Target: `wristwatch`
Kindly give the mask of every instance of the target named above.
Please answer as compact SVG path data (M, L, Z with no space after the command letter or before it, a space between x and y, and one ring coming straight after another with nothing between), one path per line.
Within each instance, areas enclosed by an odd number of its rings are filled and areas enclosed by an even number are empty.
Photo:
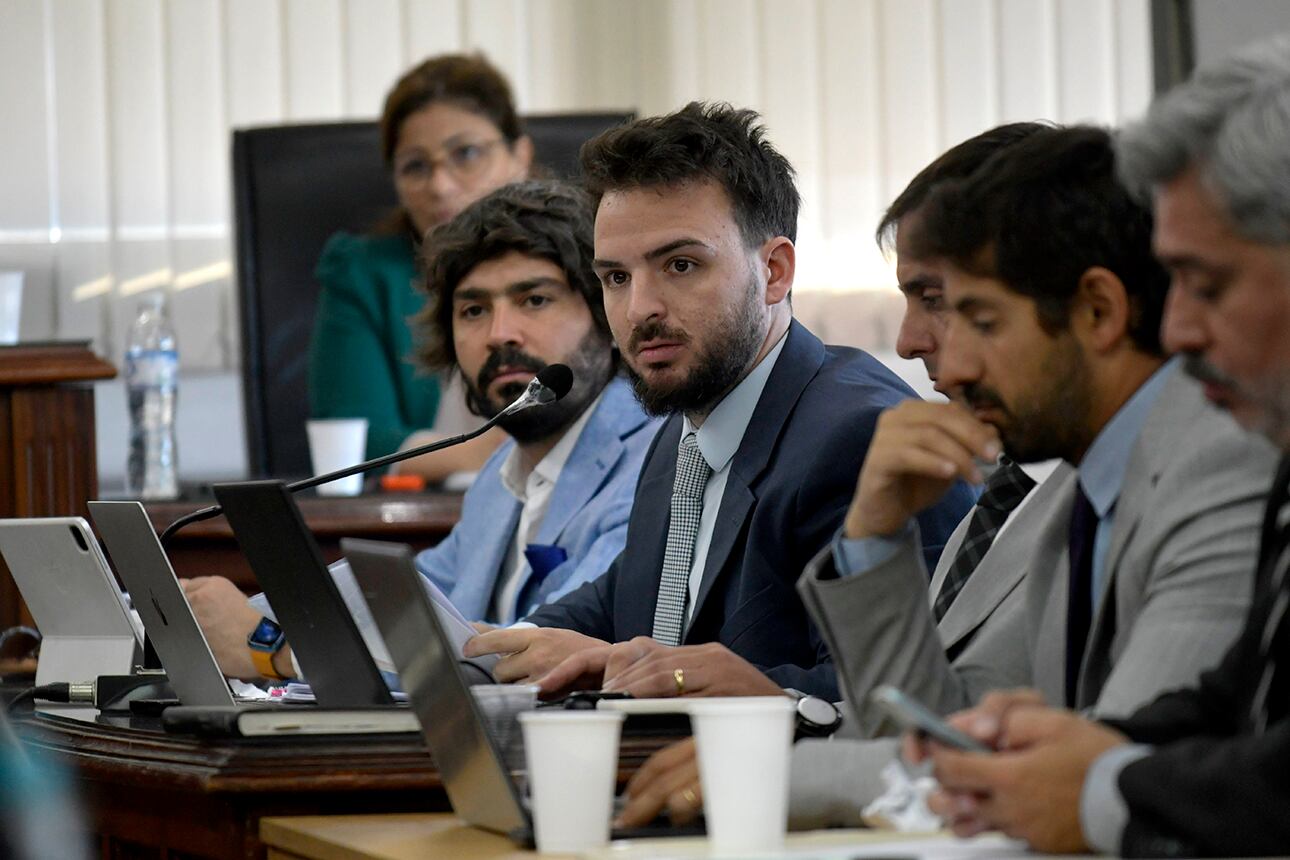
M824 699L788 687L783 691L789 696L796 700L796 737L827 737L834 733L842 723L843 715L835 704Z
M247 638L247 643L256 671L263 677L273 680L286 680L273 665L273 658L282 649L286 642L285 634L280 625L268 617L263 617Z

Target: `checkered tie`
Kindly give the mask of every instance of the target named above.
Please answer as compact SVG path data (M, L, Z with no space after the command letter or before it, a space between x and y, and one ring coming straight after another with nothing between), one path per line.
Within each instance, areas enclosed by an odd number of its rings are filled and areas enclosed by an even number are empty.
M975 507L964 539L949 569L933 606L934 615L937 622L941 620L990 547L995 537L1009 515L1035 486L1035 482L1025 474L1015 462L1004 457L985 483L985 488Z
M673 646L680 644L684 627L693 554L703 506L703 493L712 471L699 450L695 433L687 433L680 446L670 506L669 527L653 625L652 638L663 644Z

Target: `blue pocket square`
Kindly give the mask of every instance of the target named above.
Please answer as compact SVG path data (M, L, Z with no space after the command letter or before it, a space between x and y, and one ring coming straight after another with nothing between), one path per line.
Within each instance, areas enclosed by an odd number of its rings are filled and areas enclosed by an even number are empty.
M534 585L541 583L553 570L568 559L568 555L565 549L559 546L552 545L530 544L524 549L524 554L533 574L529 584Z

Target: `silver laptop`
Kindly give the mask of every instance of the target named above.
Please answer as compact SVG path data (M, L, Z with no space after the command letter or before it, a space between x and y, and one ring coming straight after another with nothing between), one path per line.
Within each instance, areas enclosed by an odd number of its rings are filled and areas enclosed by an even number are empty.
M471 682L486 675L467 660L461 660L420 581L412 550L404 544L347 539L340 542L399 674L456 814L472 825L504 834L525 845L533 845L532 819L527 803L507 767L470 690ZM645 827L613 831L612 838L627 838L700 835L705 831L701 823L677 827L661 820Z
M196 620L142 504L136 501L90 501L89 509L117 572L130 594L154 648L181 703L190 706L230 706L254 701L235 698L224 677Z
M404 544L345 539L340 543L385 642L439 771L454 811L468 823L524 840L531 830L529 814L478 709L458 657L419 580L411 549Z
M0 520L0 551L43 637L36 679L37 684L92 681L100 675L129 675L142 658L142 637L130 616L126 601L87 522L78 516Z

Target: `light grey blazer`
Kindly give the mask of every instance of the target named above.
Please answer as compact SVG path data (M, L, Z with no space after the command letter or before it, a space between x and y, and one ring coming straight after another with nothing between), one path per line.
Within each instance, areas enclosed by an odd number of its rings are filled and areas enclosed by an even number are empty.
M1263 501L1276 466L1276 452L1264 440L1241 430L1227 415L1206 404L1196 383L1175 370L1164 386L1133 449L1116 509L1106 567L1108 583L1094 618L1081 669L1076 706L1104 716L1126 715L1164 691L1193 682L1200 672L1216 664L1239 631L1250 600ZM969 706L990 688L1027 685L1039 688L1052 703L1064 698L1068 526L1077 476L1067 468L1049 478L997 539L937 629L929 609L966 526L962 523L944 552L930 590L913 540L883 565L857 576L835 579L831 554L823 551L808 566L797 586L833 652L855 737L872 738L895 730L866 700L877 684L895 683L943 714ZM793 767L795 824L823 814L838 822L853 823L861 807L880 790L877 771L892 757L894 742L835 741L797 744Z

